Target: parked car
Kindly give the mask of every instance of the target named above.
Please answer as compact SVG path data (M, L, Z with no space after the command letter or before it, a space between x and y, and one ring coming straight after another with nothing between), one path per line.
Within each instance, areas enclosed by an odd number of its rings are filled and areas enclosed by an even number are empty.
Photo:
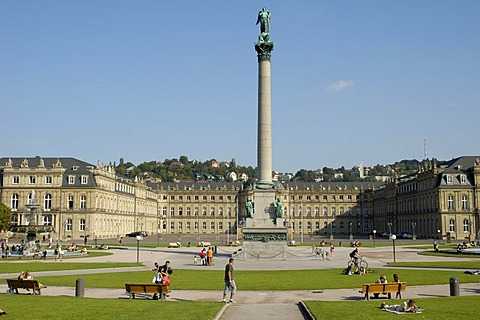
M132 237L141 236L145 237L148 236L148 232L146 231L137 231L133 232L125 235L128 237Z
M381 236L387 238L389 237L389 233L387 232L383 232L382 231Z
M413 237L414 236L410 233L408 232L404 232L402 233L401 234L401 238L406 239L412 239Z

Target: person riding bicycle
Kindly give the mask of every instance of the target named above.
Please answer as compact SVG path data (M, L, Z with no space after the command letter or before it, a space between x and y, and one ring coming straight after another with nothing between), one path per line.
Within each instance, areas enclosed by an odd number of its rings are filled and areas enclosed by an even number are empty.
M361 258L362 257L358 251L358 247L357 247L349 254L350 258L354 260L355 265L358 265L359 258L360 260Z

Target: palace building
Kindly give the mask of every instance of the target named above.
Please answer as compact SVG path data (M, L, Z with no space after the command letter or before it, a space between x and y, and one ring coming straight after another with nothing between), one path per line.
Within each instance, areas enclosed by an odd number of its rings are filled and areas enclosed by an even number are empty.
M236 234L238 225L240 235L246 215L245 203L253 198L253 188L249 184L237 182L203 182L153 183L140 179L133 179L117 175L113 166L100 164L94 165L72 158L0 158L0 201L12 210L12 231L22 232L28 224L43 227L57 240L79 239L86 236L92 238L117 238L133 231L146 231L160 238L164 235L196 235L198 239L208 235L219 239L221 235ZM368 234L373 230L397 233L406 231L424 237L448 237L458 239L476 239L478 222L478 200L480 196L480 161L474 157L461 157L442 164L430 163L411 176L393 178L386 183L372 182L327 182L311 183L301 182L275 183L276 196L284 205L283 219L288 229L288 239L318 235L329 237ZM37 215L32 215L32 210L38 210Z

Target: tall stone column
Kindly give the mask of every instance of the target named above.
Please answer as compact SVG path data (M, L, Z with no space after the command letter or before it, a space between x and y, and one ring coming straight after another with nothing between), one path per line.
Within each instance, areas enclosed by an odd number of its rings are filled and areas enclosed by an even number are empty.
M246 225L243 229L243 249L242 253L246 259L256 259L285 258L287 245L286 240L286 229L283 223L283 204L275 196L275 186L272 180L272 155L271 80L270 68L271 64L271 55L274 45L270 40L269 28L270 14L264 7L259 13L257 23L260 23L260 34L255 45L258 61L258 116L257 149L257 163L259 174L259 180L254 184L253 199L248 199Z
M257 155L257 164L259 172L259 180L256 185L259 189L269 189L273 188L272 177L272 132L271 128L272 124L271 111L271 54L275 45L269 39L269 33L261 32L258 42L255 43L255 49L257 53L258 61L258 110Z

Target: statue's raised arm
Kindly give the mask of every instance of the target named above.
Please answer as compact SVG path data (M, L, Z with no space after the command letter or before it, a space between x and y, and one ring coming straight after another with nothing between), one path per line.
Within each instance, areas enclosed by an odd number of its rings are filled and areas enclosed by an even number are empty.
M263 33L269 33L269 25L271 22L270 12L264 7L263 7L261 11L259 11L256 24L260 23L260 32Z

